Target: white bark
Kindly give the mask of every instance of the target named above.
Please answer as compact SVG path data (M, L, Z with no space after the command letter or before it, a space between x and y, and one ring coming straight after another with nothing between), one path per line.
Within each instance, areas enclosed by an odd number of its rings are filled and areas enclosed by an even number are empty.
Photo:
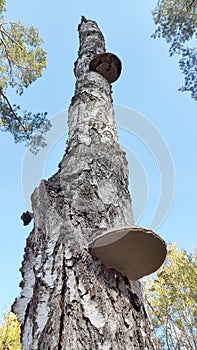
M32 196L32 203L35 223L34 228L28 237L21 271L23 279L21 284L22 290L20 298L15 301L13 309L22 325L22 350L83 349L144 349L154 349L149 321L144 308L140 282L133 282L116 271L108 269L90 254L88 246L96 237L106 230L134 224L128 187L128 176L127 163L124 152L121 150L118 142L111 96L111 87L107 80L98 73L89 71L89 62L96 55L105 51L103 37L96 23L83 18L79 27L80 43L79 55L75 66L76 88L69 111L69 137L66 151L58 172L47 181L43 180Z

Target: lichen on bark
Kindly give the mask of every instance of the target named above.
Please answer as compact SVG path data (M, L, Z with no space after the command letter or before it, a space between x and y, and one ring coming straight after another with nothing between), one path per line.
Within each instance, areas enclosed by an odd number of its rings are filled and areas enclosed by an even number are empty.
M83 17L79 27L80 48L74 70L76 78L75 93L70 105L68 117L69 133L65 154L59 166L59 171L48 180L43 180L32 196L32 204L34 215L34 228L28 238L21 270L23 279L21 285L22 289L21 296L15 301L13 308L22 326L22 350L71 349L154 349L151 334L151 327L144 306L140 282L132 282L115 270L108 269L98 260L91 256L88 247L92 240L107 229L134 225L130 195L128 189L128 170L125 154L121 149L118 141L111 95L111 86L101 74L89 70L89 62L95 55L105 52L104 38L97 24Z

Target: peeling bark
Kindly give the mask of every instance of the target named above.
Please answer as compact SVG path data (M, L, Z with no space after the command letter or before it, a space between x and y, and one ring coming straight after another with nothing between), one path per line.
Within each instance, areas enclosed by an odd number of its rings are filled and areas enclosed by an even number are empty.
M71 102L68 119L69 135L65 154L59 166L59 171L47 181L43 179L32 195L32 204L34 216L34 228L28 238L21 270L22 274L21 295L14 303L13 310L17 315L22 327L22 350L99 349L105 350L112 349L155 349L151 336L151 328L144 306L140 282L132 282L115 270L108 269L90 255L88 246L96 237L107 229L134 225L130 196L128 190L128 174L126 157L118 142L111 95L111 86L103 76L96 72L89 70L89 61L98 54L105 52L104 39L96 23L83 17L79 27L80 47L77 61L75 65L76 85L75 94Z

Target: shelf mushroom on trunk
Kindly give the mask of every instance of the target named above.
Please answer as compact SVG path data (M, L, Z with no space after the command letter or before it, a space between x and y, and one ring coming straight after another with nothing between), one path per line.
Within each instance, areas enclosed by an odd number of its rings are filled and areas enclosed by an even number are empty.
M103 264L110 268L114 268L132 280L137 280L156 271L161 266L165 259L167 250L165 242L156 234L152 231L139 227L127 227L109 231L97 237L91 244L90 247L92 254L101 260Z

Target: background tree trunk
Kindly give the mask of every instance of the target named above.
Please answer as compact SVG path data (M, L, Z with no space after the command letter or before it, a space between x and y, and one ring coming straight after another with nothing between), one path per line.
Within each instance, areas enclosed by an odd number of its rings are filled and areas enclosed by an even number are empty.
M22 268L21 296L15 301L13 308L22 326L22 350L77 349L155 349L151 337L151 327L144 306L140 282L130 281L115 270L108 269L89 253L89 245L98 235L111 228L134 225L128 186L128 176L127 163L124 152L121 150L118 142L111 96L111 86L101 74L89 70L89 63L92 58L105 51L103 37L96 23L83 17L79 26L80 46L78 59L75 65L76 89L69 110L69 135L66 152L59 166L59 171L47 181L43 180L32 196L32 203L35 221L33 230L28 237Z

